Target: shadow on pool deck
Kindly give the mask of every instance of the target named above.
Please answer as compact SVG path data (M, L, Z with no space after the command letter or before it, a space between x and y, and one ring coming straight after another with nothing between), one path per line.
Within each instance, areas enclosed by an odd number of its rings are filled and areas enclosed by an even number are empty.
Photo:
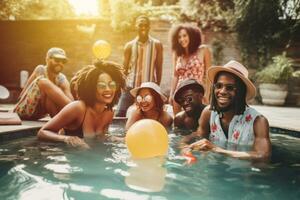
M254 105L253 107L266 117L269 121L270 127L277 129L280 129L280 133L288 132L291 131L295 133L300 134L300 122L299 124L300 116L300 108L288 107L278 107L262 106ZM37 131L45 122L41 121L22 121L22 125L0 125L0 141L6 140L7 137L9 137L10 133L16 133L11 138L17 137L21 137L26 134L34 135ZM10 110L14 106L10 104L0 104L0 111L5 111Z

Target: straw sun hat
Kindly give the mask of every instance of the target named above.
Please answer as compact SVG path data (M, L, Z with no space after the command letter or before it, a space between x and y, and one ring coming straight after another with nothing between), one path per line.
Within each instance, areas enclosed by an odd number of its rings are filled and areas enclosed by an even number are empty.
M256 93L256 89L254 85L248 77L248 72L247 68L237 61L231 60L223 66L214 66L208 69L208 78L212 84L213 83L214 83L215 76L220 72L228 72L233 74L237 76L245 83L247 90L246 96L246 100L248 101L255 97Z
M139 90L143 88L148 88L153 90L160 95L161 98L163 102L166 102L167 101L167 97L162 93L161 89L156 83L152 82L145 82L143 83L142 83L140 87L135 88L131 90L130 91L131 95L134 97L136 97Z

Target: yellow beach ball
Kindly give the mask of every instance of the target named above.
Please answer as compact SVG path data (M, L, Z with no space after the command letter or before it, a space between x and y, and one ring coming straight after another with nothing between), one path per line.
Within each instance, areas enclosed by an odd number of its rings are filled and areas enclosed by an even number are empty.
M149 158L157 156L164 156L167 154L168 146L168 135L166 130L163 125L158 122L154 120L148 119L142 119L133 124L129 129L126 134L125 140L127 147L133 158L140 159Z
M95 42L93 46L93 52L95 57L99 59L105 59L109 57L111 53L111 46L107 41L103 40L99 40Z

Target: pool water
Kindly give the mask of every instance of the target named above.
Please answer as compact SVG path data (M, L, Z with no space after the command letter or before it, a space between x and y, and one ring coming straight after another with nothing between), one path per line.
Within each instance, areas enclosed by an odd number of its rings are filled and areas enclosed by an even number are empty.
M0 200L15 200L20 199L24 200L47 199L55 200L66 199L81 199L85 200L94 199L147 199L160 200L169 199L173 200L182 199L223 199L227 200L238 199L300 199L300 139L272 133L272 142L273 154L270 162L254 162L230 158L219 154L211 153L195 153L198 162L191 164L187 164L185 159L181 157L176 145L180 137L170 133L170 146L168 156L164 158L157 158L136 161L131 160L125 145L121 144L90 142L91 150L79 150L68 147L62 144L42 143L33 138L20 139L0 144Z

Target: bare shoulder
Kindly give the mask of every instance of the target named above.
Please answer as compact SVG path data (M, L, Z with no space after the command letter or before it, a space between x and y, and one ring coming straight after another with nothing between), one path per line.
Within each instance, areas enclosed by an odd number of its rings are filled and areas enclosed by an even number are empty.
M135 41L136 40L132 40L128 42L127 42L124 47L125 50L131 49Z
M168 113L169 112L163 111L163 115L164 121L165 121L167 126L168 126L172 125L173 121L173 117Z
M258 116L257 116L255 120L253 125L254 127L253 126L254 132L256 137L264 137L269 135L269 123L267 119L267 118L262 115Z
M64 110L65 110L77 116L81 116L81 114L85 112L87 108L84 102L77 100L79 101L74 101L66 105L63 109Z
M211 114L210 105L207 105L203 110L201 116L202 118L202 116L206 118L209 117L210 117Z
M182 112L177 113L175 117L174 118L174 125L177 126L181 125L183 123L185 116L185 111L180 111Z

